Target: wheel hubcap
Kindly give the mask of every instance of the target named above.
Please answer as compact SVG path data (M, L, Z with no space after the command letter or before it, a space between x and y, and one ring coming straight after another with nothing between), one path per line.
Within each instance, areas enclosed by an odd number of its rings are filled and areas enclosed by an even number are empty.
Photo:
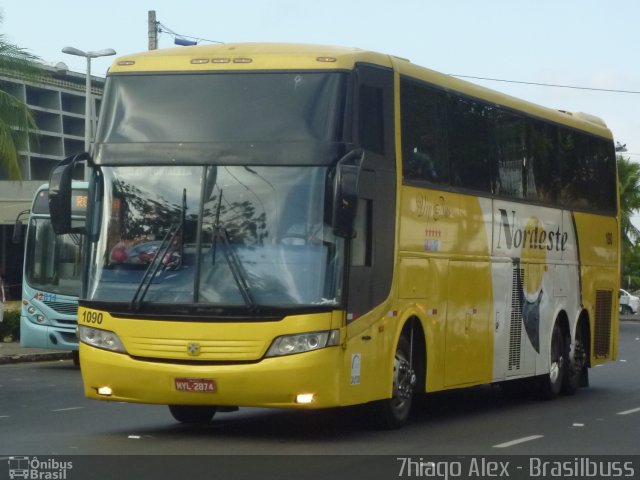
M394 362L394 386L393 397L398 403L398 407L402 406L403 403L411 398L416 381L416 376L407 359L402 356L400 351L396 355Z

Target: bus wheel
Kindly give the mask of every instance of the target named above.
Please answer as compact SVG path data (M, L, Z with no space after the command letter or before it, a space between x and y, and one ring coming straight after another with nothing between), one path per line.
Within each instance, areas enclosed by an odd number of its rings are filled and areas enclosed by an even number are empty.
M572 348L569 354L569 362L562 387L562 393L568 395L574 395L578 387L583 386L588 386L588 372L587 361L586 338L583 328L579 327L576 332L576 337Z
M550 370L548 374L541 377L541 386L540 391L544 399L550 400L555 398L560 392L562 388L564 379L567 373L567 366L569 357L568 346L558 322L556 322L553 329L550 348Z
M416 380L416 374L410 363L411 355L411 349L409 340L406 336L402 336L399 341L394 360L392 395L390 399L381 400L380 404L382 411L382 426L388 429L396 429L402 427L406 422L410 413Z
M173 417L179 422L189 424L205 424L210 422L216 412L216 407L210 406L174 405L169 405L169 409Z
M78 350L74 350L73 352L72 350L72 359L74 367L79 368L80 368L80 361L79 352Z

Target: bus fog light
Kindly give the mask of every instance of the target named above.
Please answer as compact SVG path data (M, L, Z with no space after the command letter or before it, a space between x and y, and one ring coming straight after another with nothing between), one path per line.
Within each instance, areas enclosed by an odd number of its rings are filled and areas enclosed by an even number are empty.
M296 395L296 403L303 404L307 404L312 403L315 397L314 394L310 393L305 393L301 394Z
M285 335L276 338L267 352L266 357L270 357L281 356L305 352L320 349L325 347L338 345L340 337L339 330L332 330L330 331L312 332L293 335Z
M98 394L104 396L111 396L113 392L111 388L107 386L103 386L98 388L97 391Z
M37 314L35 318L38 323L44 323L45 321L45 317L41 314Z
M126 353L124 346L118 336L114 332L81 325L78 328L78 336L80 341L91 346L98 348L121 353Z

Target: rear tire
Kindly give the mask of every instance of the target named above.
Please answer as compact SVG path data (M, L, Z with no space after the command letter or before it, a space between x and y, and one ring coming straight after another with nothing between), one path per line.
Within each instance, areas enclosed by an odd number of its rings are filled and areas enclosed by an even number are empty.
M169 409L174 419L182 423L189 424L205 424L210 423L216 412L216 407L210 406L174 405L169 405Z
M567 368L569 356L569 349L560 325L556 322L553 329L550 347L550 370L548 374L544 375L540 378L540 392L543 399L550 400L556 398L562 389L567 373Z
M630 306L628 305L622 305L621 308L621 313L624 315L629 315L633 314L633 312Z
M382 427L386 429L397 429L402 427L408 420L411 409L416 381L416 375L410 363L412 357L411 346L407 336L402 336L399 341L394 359L392 391L392 398L381 400L377 402L380 422Z
M568 362L562 387L562 393L568 395L574 395L579 387L588 385L588 368L586 344L587 339L581 326L580 325L576 331L576 337L572 347L569 353Z

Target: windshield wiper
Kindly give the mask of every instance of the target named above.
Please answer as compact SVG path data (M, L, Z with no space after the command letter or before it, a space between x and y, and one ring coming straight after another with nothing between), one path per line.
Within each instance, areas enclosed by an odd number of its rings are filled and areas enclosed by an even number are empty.
M215 264L217 253L217 245L219 240L221 244L224 256L237 286L246 305L252 310L257 310L257 304L252 294L248 281L248 276L239 258L231 245L228 233L225 227L220 223L220 215L223 192L220 188L219 199L216 214L215 224L213 230L212 263Z
M151 284L159 271L162 264L175 240L180 232L184 233L184 229L186 210L186 189L184 189L182 203L180 221L172 224L166 233L160 244L154 257L147 267L141 280L134 294L130 303L130 309L133 311L138 311L147 292ZM181 242L181 248L179 262L182 263L183 253L183 242Z
M251 292L251 289L247 280L248 276L240 260L230 243L228 234L226 229L219 225L214 226L214 238L220 240L224 256L230 269L235 282L247 306L252 310L256 310L257 304Z

